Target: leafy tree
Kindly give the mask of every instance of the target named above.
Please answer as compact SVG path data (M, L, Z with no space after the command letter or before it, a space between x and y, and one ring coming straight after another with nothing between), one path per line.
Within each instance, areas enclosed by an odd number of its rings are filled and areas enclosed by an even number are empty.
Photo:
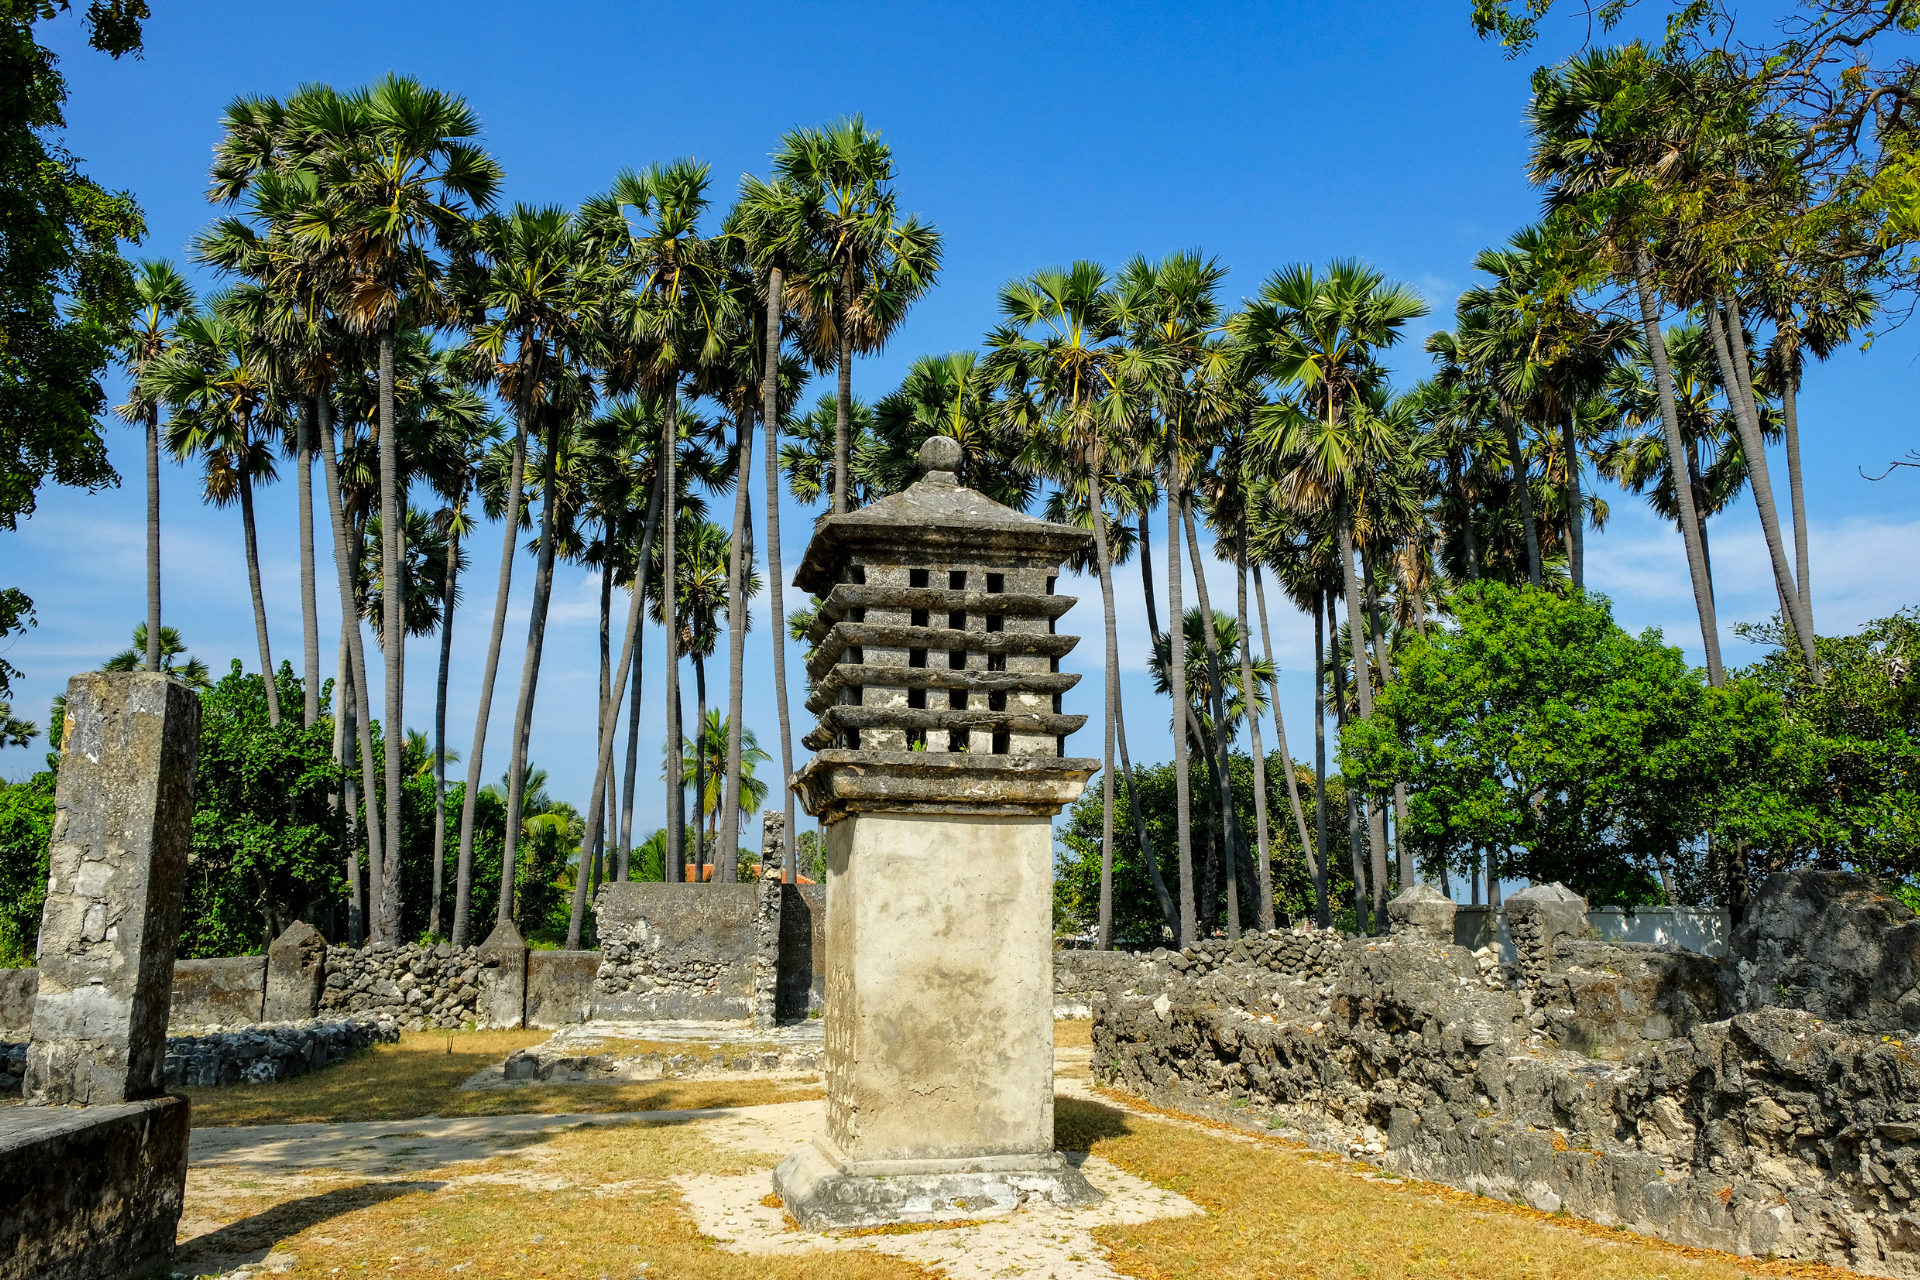
M54 773L44 770L23 783L8 785L0 782L0 967L32 966L48 878L48 850L54 818Z
M36 26L69 8L69 0L0 0L0 228L0 415L0 530L13 531L20 517L33 514L38 488L48 482L95 491L117 484L95 416L107 405L100 377L113 355L112 334L133 310L133 273L117 251L120 239L137 242L145 232L141 211L127 192L111 193L83 174L58 137L68 93L54 54L36 40ZM85 13L89 45L116 58L140 48L144 0L93 0ZM32 601L15 588L0 589L0 638L32 624ZM8 696L15 669L0 660L0 697Z

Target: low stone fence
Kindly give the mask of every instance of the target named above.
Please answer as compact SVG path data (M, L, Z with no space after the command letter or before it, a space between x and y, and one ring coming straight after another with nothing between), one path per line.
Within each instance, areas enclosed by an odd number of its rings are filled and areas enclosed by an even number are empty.
M340 1020L316 1019L295 1023L259 1024L232 1031L208 1029L197 1035L169 1036L166 1042L165 1081L166 1087L217 1087L244 1083L257 1084L293 1078L378 1043L396 1043L400 1028L389 1018L358 1017ZM0 1095L18 1096L23 1079L28 1045L24 1043L0 1043Z
M324 980L317 1011L322 1014L351 1014L390 1020L412 1029L453 1028L478 1021L478 1001L485 962L478 948L454 949L445 943L432 947L378 945L364 949L328 948L321 963ZM176 1010L180 991L176 981Z
M1668 907L1599 907L1586 910L1586 921L1597 937L1608 940L1674 946L1716 958L1727 955L1732 930L1728 913L1725 908ZM1456 907L1454 943L1475 950L1491 945L1500 947L1504 959L1511 963L1516 953L1504 910L1482 905Z
M1551 885L1509 901L1519 953L1505 964L1496 948L1451 946L1450 904L1428 889L1395 901L1393 936L1368 940L1306 930L1139 957L1092 996L1095 1077L1167 1105L1271 1130L1402 1173L1695 1246L1819 1260L1879 1275L1920 1275L1920 1243L1909 1208L1920 1182L1920 1039L1904 1039L1920 1021L1920 920L1861 877L1809 870L1769 880L1723 960L1667 946L1586 938L1584 902Z

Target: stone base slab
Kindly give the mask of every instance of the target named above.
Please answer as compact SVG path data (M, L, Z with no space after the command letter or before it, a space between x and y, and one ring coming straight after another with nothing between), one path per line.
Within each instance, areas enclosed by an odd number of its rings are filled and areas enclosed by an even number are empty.
M784 1159L773 1172L774 1191L802 1230L813 1231L1004 1216L1031 1199L1045 1200L1062 1209L1089 1205L1100 1201L1102 1195L1057 1152L957 1160L919 1160L884 1162L848 1162L821 1138Z
M186 1098L165 1096L143 1101L83 1108L23 1106L0 1111L0 1229L0 1280L111 1280L149 1273L170 1261L183 1204L191 1112Z

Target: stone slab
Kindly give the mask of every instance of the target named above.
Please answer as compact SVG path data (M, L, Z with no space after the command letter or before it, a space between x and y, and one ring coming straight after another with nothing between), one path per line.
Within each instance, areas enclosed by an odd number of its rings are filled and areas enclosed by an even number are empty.
M38 971L31 968L0 969L0 1040L24 1041L29 1038L35 998L38 985Z
M601 964L601 953L597 951L532 951L527 956L525 1027L550 1029L591 1020L594 1000L593 984Z
M266 956L238 956L175 961L170 1003L169 1025L174 1028L231 1025L262 1022L268 961ZM310 1011L299 1016L312 1016Z
M263 1020L272 1022L301 1020L313 1017L318 1011L326 973L327 943L320 933L304 921L295 921L269 946Z
M988 1218L1009 1215L1030 1200L1042 1200L1062 1209L1095 1204L1102 1195L1057 1152L967 1161L916 1161L909 1167L887 1163L872 1173L863 1172L859 1163L846 1161L819 1139L784 1159L774 1170L774 1192L802 1229L809 1231L857 1228L895 1223Z
M21 1107L0 1110L0 1162L8 1171L0 1181L0 1280L111 1280L146 1275L169 1262L183 1203L190 1133L190 1106L185 1098L167 1096L140 1101L83 1108Z

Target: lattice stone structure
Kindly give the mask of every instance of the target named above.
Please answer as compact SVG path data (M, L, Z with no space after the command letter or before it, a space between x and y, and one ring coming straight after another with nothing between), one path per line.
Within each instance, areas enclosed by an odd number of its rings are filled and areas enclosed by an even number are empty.
M1081 794L1098 761L1064 756L1064 741L1086 718L1062 713L1061 698L1079 679L1057 668L1077 640L1055 629L1074 599L1053 594L1061 562L1091 543L1090 533L1028 517L957 484L958 443L935 437L921 448L922 479L903 492L819 524L794 583L822 599L809 664L819 725L804 741L818 753L793 779L803 805L824 824L827 866L827 1132L777 1167L774 1188L806 1229L1006 1213L1031 1196L1076 1205L1098 1195L1052 1148L1052 817Z

